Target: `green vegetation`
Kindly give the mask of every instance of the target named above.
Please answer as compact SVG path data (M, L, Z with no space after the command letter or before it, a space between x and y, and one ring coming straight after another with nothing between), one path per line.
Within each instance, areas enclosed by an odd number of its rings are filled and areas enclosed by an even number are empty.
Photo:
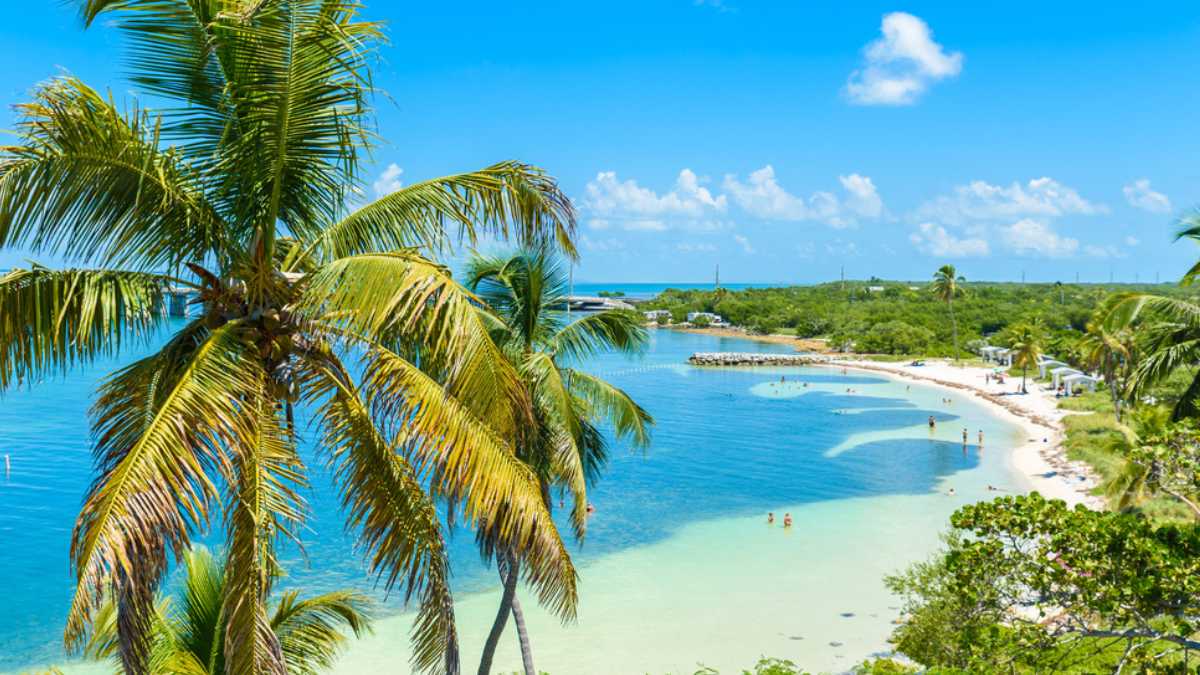
M603 290L598 292L598 296L604 298L621 298L626 296L625 292L621 291L611 291Z
M225 675L228 658L222 612L228 578L224 564L203 547L195 547L183 555L183 577L177 595L158 599L151 623L151 647L146 675ZM355 592L339 591L303 599L295 590L282 595L269 617L269 627L280 647L289 674L313 675L329 668L347 643L346 631L359 636L370 630L369 599ZM84 651L87 658L121 664L116 602L109 601L98 613L94 630Z
M953 356L955 326L961 346L977 348L986 335L993 344L1006 344L1009 326L1038 319L1046 331L1045 351L1065 359L1075 358L1079 341L1096 311L1112 294L1151 291L1175 298L1197 297L1194 290L1166 285L1017 284L1013 283L956 282L956 287L967 292L953 300L954 322L949 321L948 304L936 298L929 283L873 280L791 287L712 291L670 289L638 309L670 309L673 323L684 322L687 312L712 311L736 325L761 333L790 332L801 338L827 338L834 348L852 344L857 352L868 353L882 345L878 335L883 334L882 346L908 350L914 343L920 350L890 353L912 356ZM931 335L927 344L905 338L915 333L922 336ZM883 287L881 291L871 292L868 287Z
M1090 673L1129 669L1144 672L1183 672L1197 664L1191 652L1200 647L1194 621L1200 609L1200 529L1194 524L1156 524L1141 514L1072 509L1034 494L967 506L955 513L945 553L888 580L889 586L903 598L908 619L893 635L898 650L925 665L971 672Z

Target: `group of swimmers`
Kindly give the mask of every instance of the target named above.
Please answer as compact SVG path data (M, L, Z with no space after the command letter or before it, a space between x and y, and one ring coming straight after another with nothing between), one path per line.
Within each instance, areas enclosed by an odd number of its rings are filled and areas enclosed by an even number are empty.
M783 520L783 528L790 528L792 525L792 518L789 513L785 513ZM769 512L767 521L767 523L773 525L775 521L775 517L773 512Z

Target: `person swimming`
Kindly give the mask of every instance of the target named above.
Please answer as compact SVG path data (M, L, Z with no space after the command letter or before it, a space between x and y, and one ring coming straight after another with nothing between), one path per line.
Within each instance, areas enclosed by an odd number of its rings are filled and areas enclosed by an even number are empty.
M930 415L928 419L928 425L931 430L933 430L936 426L936 421L934 417L935 416Z
M790 528L792 525L792 519L789 513L785 513L783 524L784 528Z
M948 492L948 496L956 496L956 492L955 488L951 487Z
M590 502L589 502L586 508L586 510L588 514L592 514L596 512L596 507Z
M769 512L768 514L768 518L767 520L768 524L773 524L775 519L774 516L773 512Z

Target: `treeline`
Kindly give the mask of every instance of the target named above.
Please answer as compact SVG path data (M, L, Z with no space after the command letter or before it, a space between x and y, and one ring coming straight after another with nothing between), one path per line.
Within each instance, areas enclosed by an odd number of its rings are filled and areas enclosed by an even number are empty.
M673 322L684 322L688 312L703 311L717 313L733 324L757 333L794 333L797 337L828 339L835 348L846 346L861 353L949 356L954 352L952 328L947 305L934 297L929 282L886 281L873 279L806 286L736 290L667 290L640 308L670 310ZM1173 285L1034 284L971 282L961 284L965 292L953 301L960 346L969 347L973 341L998 334L1015 324L1039 321L1047 331L1047 349L1068 352L1073 349L1096 308L1113 293L1148 292L1175 297L1193 296L1196 292Z

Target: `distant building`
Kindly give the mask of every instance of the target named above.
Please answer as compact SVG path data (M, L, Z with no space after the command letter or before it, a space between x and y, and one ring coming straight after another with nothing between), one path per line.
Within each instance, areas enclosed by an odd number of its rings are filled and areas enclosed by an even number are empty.
M664 309L660 309L656 310L652 310L644 311L643 313L647 321L657 321L660 317L664 317L669 321L671 318L671 311Z
M709 325L714 326L722 326L727 325L723 318L718 314L707 312L689 312L687 315L687 323L694 323L698 319L703 318L707 319Z
M867 288L868 292L873 293L883 292L886 288L883 286L868 286Z

